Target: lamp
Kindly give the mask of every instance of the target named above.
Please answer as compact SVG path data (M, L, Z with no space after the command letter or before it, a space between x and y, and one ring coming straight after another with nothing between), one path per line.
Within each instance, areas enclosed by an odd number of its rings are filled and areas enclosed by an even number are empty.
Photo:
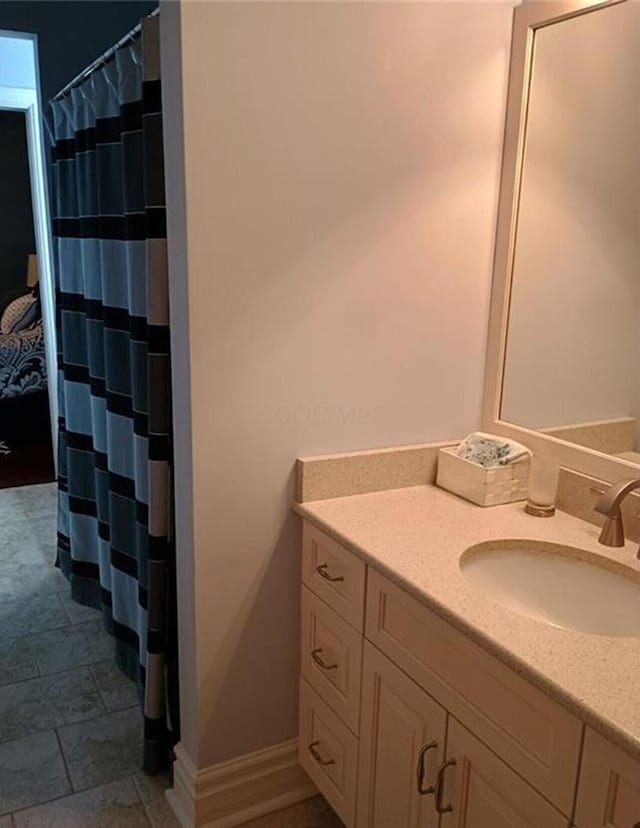
M27 287L34 287L38 280L38 274L37 255L33 254L28 254L27 281Z

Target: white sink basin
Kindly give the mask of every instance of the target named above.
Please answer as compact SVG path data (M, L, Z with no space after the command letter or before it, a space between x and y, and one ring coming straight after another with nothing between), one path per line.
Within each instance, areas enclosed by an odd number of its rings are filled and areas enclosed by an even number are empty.
M610 636L640 636L640 574L605 558L583 550L544 542L520 540L501 540L482 543L468 549L460 558L460 569L467 580L485 593L488 598L510 610L557 627Z

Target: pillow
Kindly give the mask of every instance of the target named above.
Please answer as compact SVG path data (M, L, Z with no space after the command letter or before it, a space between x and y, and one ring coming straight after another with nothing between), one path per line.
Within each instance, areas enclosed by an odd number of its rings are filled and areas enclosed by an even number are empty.
M39 300L33 299L33 300L24 311L23 316L16 321L13 327L12 333L17 333L34 327L41 319L41 309Z
M5 334L17 333L33 326L40 319L40 304L30 291L29 293L19 297L11 302L5 309L0 320L0 333Z

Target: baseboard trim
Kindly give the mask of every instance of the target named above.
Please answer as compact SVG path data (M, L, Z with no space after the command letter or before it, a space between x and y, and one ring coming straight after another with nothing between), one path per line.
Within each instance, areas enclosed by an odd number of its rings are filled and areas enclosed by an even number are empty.
M297 761L297 738L286 742L198 771L180 744L175 748L174 785L167 793L167 799L183 828L232 828L269 813L301 802L315 795L317 791Z

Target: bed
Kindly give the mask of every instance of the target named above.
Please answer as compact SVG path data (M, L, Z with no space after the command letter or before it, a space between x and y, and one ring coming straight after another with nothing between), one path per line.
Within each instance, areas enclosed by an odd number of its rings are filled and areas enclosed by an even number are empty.
M47 384L43 329L41 320L33 327L16 333L0 334L0 399L22 396L42 390L46 390Z

